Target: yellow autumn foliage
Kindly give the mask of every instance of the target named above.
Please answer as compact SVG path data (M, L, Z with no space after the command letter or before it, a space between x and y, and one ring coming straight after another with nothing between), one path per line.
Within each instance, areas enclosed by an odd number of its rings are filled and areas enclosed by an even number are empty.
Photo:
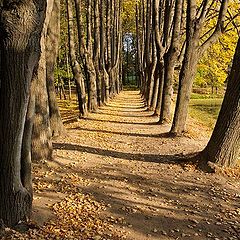
M223 33L218 41L209 48L200 61L197 75L195 81L195 85L199 86L204 87L208 86L215 87L223 86L226 81L231 65L232 60L239 34L240 29L237 29L237 27L240 23L240 19L239 2L234 1L230 1L228 13L226 19L226 24L225 22L226 29L224 33ZM216 23L217 19L213 18L206 23L205 30L206 32L213 28ZM230 21L232 17L235 21Z
M134 33L136 30L136 4L140 3L139 2L139 0L123 0L122 12L122 16L123 28L124 32L130 33Z

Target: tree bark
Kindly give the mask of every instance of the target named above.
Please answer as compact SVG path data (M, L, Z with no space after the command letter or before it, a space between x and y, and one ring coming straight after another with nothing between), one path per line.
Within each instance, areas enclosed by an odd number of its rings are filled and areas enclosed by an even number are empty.
M28 219L31 213L32 199L31 170L30 144L31 136L31 118L33 112L29 111L33 109L30 103L30 87L34 69L38 62L40 55L40 37L42 33L43 24L46 12L46 1L25 1L5 1L0 8L0 39L1 65L0 80L1 84L0 89L0 219L8 226L12 227L20 222Z
M240 160L240 109L240 72L239 68L240 64L240 38L239 38L234 57L233 64L229 78L225 95L221 109L213 132L209 142L204 150L199 154L200 158L207 162L209 161L213 162L222 167L234 167L239 164Z
M68 40L70 57L72 70L74 78L76 85L78 101L79 117L86 117L88 112L87 109L87 103L85 85L80 65L78 61L77 60L74 35L73 21L72 2L67 0L66 1L67 8L68 28Z
M157 101L156 108L152 110L155 110L155 114L159 116L161 111L162 105L163 92L164 80L165 69L164 58L168 50L170 45L170 41L172 36L172 32L171 28L173 20L173 8L174 10L173 3L174 1L157 0L153 0L153 17L154 21L153 21L155 41L156 42L157 60L157 68L155 73L159 79L159 83L156 86L158 85L158 89L156 89L155 94L155 100L157 97Z
M104 18L105 12L105 4L104 0L100 0L100 69L102 77L102 102L105 103L109 101L109 76L106 69L105 52L106 54L106 40L105 35L106 31L105 26L105 16Z
M173 22L173 31L171 39L171 44L169 48L169 49L165 55L164 60L165 71L164 72L164 83L162 100L162 104L160 116L160 122L162 123L166 122L170 122L171 118L171 110L173 90L174 74L174 70L177 59L179 54L180 40L181 22L182 18L182 14L183 0L176 0L175 6L175 10Z
M52 152L51 131L50 127L49 106L47 89L46 74L46 42L47 30L51 15L53 7L53 0L49 0L47 3L47 11L40 43L41 47L40 59L37 67L35 70L33 78L34 83L35 105L35 115L33 128L32 143L32 161L39 162L37 161L43 160L52 159Z
M51 135L55 137L60 135L65 132L60 113L56 97L55 89L54 76L54 71L57 58L58 54L59 41L60 35L60 1L58 0L54 0L53 10L50 19L50 21L48 26L46 44L46 69L47 87L48 93L49 109L50 123L51 131Z
M172 126L171 133L175 135L179 135L186 131L186 124L188 112L188 108L192 87L193 81L197 71L197 65L199 59L207 49L210 46L216 41L224 30L223 25L228 6L228 0L223 0L221 3L218 19L214 32L210 36L204 43L200 45L201 31L204 26L204 21L206 20L206 16L208 12L208 0L203 1L200 15L198 18L197 4L196 0L188 0L187 7L186 35L186 48L183 62L180 73L179 80L179 85L178 94L175 112Z
M88 113L87 108L85 85L83 77L79 63L77 60L76 53L75 44L74 33L73 18L72 5L71 1L66 0L67 7L68 27L68 39L70 55L71 65L76 85L78 101L79 113L79 117L86 117L87 113Z
M83 24L82 15L81 4L80 0L75 0L75 5L77 21L78 36L79 44L79 50L84 66L86 73L87 84L88 102L88 111L92 112L96 111L98 107L97 102L97 95L96 74L93 56L92 41L92 37L91 6L91 0L87 0L87 11L86 15L87 23L87 38L86 42L85 39L83 29Z
M94 63L96 74L97 93L97 98L98 106L101 106L102 104L102 90L101 92L102 84L102 79L103 75L101 74L100 67L100 51L101 45L100 47L101 42L100 37L100 5L99 0L95 0L94 3L94 51L93 53Z
M92 10L91 12L92 4L92 0L87 0L87 16L86 14L87 20L87 44L86 42L87 47L85 49L86 69L87 69L88 75L87 80L88 78L88 109L91 113L92 112L96 111L98 107L97 102L97 89L96 78L97 80L96 74L93 57L92 40Z

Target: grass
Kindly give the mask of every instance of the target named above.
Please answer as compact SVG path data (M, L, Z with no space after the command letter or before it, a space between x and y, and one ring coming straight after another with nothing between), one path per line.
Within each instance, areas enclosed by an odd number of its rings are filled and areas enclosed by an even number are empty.
M191 99L221 99L223 98L223 94L222 93L216 94L204 94L196 93L192 93L191 95Z
M191 100L190 102L189 113L191 117L196 119L204 125L212 129L214 128L220 109L222 102L222 98L196 98Z

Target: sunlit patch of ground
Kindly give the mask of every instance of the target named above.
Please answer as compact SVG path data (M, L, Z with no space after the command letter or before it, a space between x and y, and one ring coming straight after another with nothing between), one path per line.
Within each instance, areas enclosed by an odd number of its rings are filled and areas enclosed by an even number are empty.
M199 171L192 164L181 164L179 157L188 156L203 149L208 139L203 126L190 118L190 131L186 136L175 138L168 137L169 125L158 125L156 116L147 110L137 91L124 91L105 106L101 107L98 112L90 114L86 119L77 120L77 104L70 102L68 106L61 103L63 117L66 122L67 134L54 142L54 160L34 165L34 211L33 220L37 222L39 229L34 228L24 235L16 235L12 234L10 239L62 239L120 239L151 240L184 239L188 240L223 239L239 239L240 223L240 183L234 174L231 178L216 174L210 174ZM194 134L197 130L200 134Z

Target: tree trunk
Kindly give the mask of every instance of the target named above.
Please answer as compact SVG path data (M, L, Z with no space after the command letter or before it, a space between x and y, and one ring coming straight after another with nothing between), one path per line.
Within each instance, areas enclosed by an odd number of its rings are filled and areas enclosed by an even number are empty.
M100 0L100 68L102 80L102 95L101 93L102 98L102 102L105 103L109 101L109 76L106 69L106 63L105 59L106 45L105 32L106 34L105 23L105 16L104 18L105 12L105 4L104 0Z
M86 117L88 111L87 110L86 94L85 89L85 85L83 77L81 70L81 68L77 60L76 54L74 34L73 18L72 5L71 1L66 0L67 7L68 25L68 33L70 57L72 70L74 77L76 85L78 101L79 113L79 117Z
M154 95L155 79L155 73L157 69L156 70L157 62L157 58L155 37L153 36L155 35L153 32L152 41L152 57L150 70L149 75L149 86L148 101L148 105L149 109L154 110L152 109L151 108Z
M173 24L173 31L171 40L171 44L169 49L165 55L164 60L165 64L164 79L164 86L162 100L162 104L160 118L160 122L162 123L171 121L171 109L173 93L174 74L174 70L177 59L179 54L181 25L182 14L183 0L177 0L175 4L175 10Z
M100 70L100 42L101 44L100 37L100 13L99 6L100 8L99 0L95 0L94 3L94 57L93 55L94 60L94 64L96 72L96 76L97 92L97 98L98 106L101 106L102 104L102 95L101 97L102 91L101 92L102 85L102 77L103 77Z
M156 69L154 73L154 80L153 95L151 103L151 105L150 109L155 112L157 105L158 98L159 86L160 82L159 73L159 68L158 70L159 65L157 63L156 68Z
M49 0L47 7L47 12L44 24L43 32L42 34L40 43L41 47L40 59L37 67L35 70L33 78L34 78L34 82L35 106L35 115L33 128L32 143L32 161L38 162L36 161L51 159L52 157L52 149L51 134L49 112L49 106L47 89L46 74L46 40L47 30L51 15L53 7L53 0Z
M157 101L156 108L154 114L158 116L160 115L162 103L163 88L164 82L163 83L164 79L164 65L163 61L159 61L158 59L158 63L157 68L158 66L159 82L158 88Z
M136 73L138 89L139 87L141 92L142 86L141 72L142 66L142 60L141 55L142 57L141 48L141 41L140 28L141 24L140 23L141 19L140 18L141 14L139 4L136 4L136 9L135 7L136 15L136 21L135 19L136 25Z
M145 100L149 107L149 95L151 87L151 68L153 67L152 58L152 42L153 38L151 37L152 35L152 17L153 19L152 12L152 2L151 0L147 0L146 11L146 25L145 44L144 53L145 67L144 69L145 81L143 93Z
M155 114L159 116L161 111L162 105L163 92L164 80L165 69L164 58L166 52L169 47L172 34L171 28L173 20L173 1L165 1L153 0L153 20L155 40L156 44L157 58L157 72L154 74L158 74L159 81L157 93L157 103L155 111Z
M87 12L86 16L87 22L87 41L85 41L85 39L83 29L82 13L81 8L81 4L80 0L74 0L75 4L77 23L78 34L79 46L79 50L82 60L84 60L83 62L86 73L88 95L88 110L91 112L96 111L98 106L97 103L97 92L96 77L96 73L93 59L92 40L92 35L91 8L91 0L87 0Z
M188 112L188 107L190 99L192 86L194 78L197 72L198 54L196 51L196 46L197 42L195 40L191 40L190 45L192 46L188 46L186 51L182 69L181 68L180 76L178 92L175 112L172 126L171 131L172 134L177 135L181 134L186 131L186 123Z
M111 90L111 83L110 72L112 64L111 55L111 1L109 0L110 1L106 1L106 53L105 55L106 69L108 76L107 81L108 79L108 84L106 87L106 96L108 96L107 98L109 101Z
M93 61L92 56L90 53L86 53L86 64L88 75L88 109L91 113L92 112L96 111L98 107L97 102L97 92L96 77L96 73Z
M240 64L240 38L239 38L237 47L235 53L233 64L229 78L225 95L221 109L212 135L205 149L201 152L199 156L206 162L210 161L215 163L223 167L233 167L239 164L240 158L240 107L240 72L239 68Z
M93 60L92 38L92 13L91 15L92 0L87 0L87 42L86 44L87 46L85 50L86 67L87 69L88 75L87 80L88 78L88 109L91 113L92 112L96 111L98 107L97 102L97 89L96 78L97 80L95 68Z
M1 65L0 80L1 84L0 91L0 219L8 226L13 226L29 218L31 212L32 200L31 167L30 151L31 147L29 138L31 138L31 118L34 112L30 111L32 106L29 102L30 96L30 85L34 69L38 62L40 50L40 37L42 33L43 23L45 17L46 1L27 1L19 1L12 3L12 1L5 1L0 8L0 23L1 27L0 31Z
M116 7L117 14L116 17L115 22L116 20L116 49L117 47L115 54L115 64L117 68L116 73L116 77L115 84L116 94L119 94L121 90L121 70L122 60L121 56L122 42L122 22L121 18L122 6L122 0L119 0L118 3L118 7Z
M50 19L50 21L48 26L46 44L46 72L48 96L49 106L50 125L51 129L52 136L59 136L63 133L65 132L60 113L56 97L55 89L54 76L54 72L56 61L58 54L58 50L60 34L60 1L58 0L54 0L53 10Z
M197 65L199 59L207 49L210 46L219 38L224 29L223 25L228 6L228 0L223 0L220 4L220 9L216 26L214 31L204 43L200 45L201 31L204 26L204 22L206 19L206 15L209 11L208 10L208 0L203 1L200 17L198 18L197 4L197 0L187 0L187 10L186 33L186 48L182 67L180 72L180 76L178 94L175 112L172 126L171 133L175 135L179 135L186 131L186 125L188 110L193 81L197 71Z

